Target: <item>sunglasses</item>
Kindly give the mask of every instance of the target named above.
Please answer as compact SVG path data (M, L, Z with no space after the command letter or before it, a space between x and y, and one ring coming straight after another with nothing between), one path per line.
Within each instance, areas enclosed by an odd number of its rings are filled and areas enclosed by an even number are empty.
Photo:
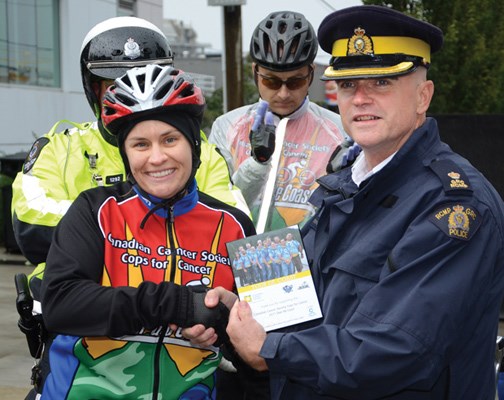
M283 80L277 77L265 75L258 72L257 66L254 73L261 78L261 83L269 89L274 90L278 90L285 84L289 90L296 90L301 88L305 85L307 81L311 79L313 73L313 69L311 67L309 72L306 76L298 77L293 77Z

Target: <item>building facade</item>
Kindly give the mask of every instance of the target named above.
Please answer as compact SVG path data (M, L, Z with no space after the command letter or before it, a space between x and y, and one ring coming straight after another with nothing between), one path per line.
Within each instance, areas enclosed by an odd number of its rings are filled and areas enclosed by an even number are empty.
M161 27L163 21L162 0L26 0L20 1L0 0L0 97L2 129L0 136L0 157L29 150L34 140L47 132L56 121L66 119L81 122L92 120L93 116L82 89L79 61L81 43L87 32L97 23L107 18L122 15L135 15L146 19Z
M149 20L165 32L175 53L175 66L192 74L207 96L223 85L223 67L220 55L208 56L205 52L209 45L198 41L197 32L180 21L163 19L163 0L26 0L20 1L0 0L0 97L2 129L0 136L0 157L29 151L34 140L49 131L55 122L64 119L80 122L90 121L94 118L84 95L81 80L79 60L81 43L87 32L96 24L108 18L123 15L133 15ZM310 96L313 101L323 102L323 84L317 79L323 72L322 66L317 66L314 81L310 90Z

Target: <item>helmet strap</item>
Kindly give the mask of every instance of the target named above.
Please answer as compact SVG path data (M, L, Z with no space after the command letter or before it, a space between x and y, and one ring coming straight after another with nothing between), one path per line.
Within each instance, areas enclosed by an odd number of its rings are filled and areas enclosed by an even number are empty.
M98 127L99 131L104 140L110 144L116 147L118 146L117 139L117 137L108 132L106 128L103 125L101 118L97 118Z

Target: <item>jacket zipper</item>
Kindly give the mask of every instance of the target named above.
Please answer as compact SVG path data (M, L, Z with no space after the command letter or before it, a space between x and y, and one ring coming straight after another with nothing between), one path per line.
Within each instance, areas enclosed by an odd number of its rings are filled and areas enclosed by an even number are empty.
M163 341L167 331L168 327L161 327L159 339L156 346L154 365L155 370L153 386L153 400L157 400L159 394L160 376L160 355L163 345ZM174 207L170 206L168 210L168 217L166 220L166 225L168 233L171 258L170 269L170 281L174 282L175 277L176 261L176 250L174 244L172 229L174 221L174 213L173 211Z
M160 335L156 345L154 364L154 368L155 372L154 374L153 391L153 395L152 400L157 400L159 395L160 375L160 366L159 368L160 360L160 353L162 349L163 345L164 338L167 331L167 327L160 327Z
M174 240L172 230L173 225L174 221L174 207L171 205L168 211L167 226L170 248L171 259L170 268L170 281L175 283L176 261L176 250L174 244Z

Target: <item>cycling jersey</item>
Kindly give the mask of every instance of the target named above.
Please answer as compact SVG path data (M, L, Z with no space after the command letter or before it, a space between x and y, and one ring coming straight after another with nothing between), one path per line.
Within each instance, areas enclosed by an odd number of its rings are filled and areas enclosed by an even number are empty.
M182 308L175 285L203 285L208 288L220 286L233 291L234 281L225 243L256 233L246 214L196 190L194 182L190 188L190 193L169 208L149 213L153 203L139 195L127 181L118 185L88 190L79 195L55 230L42 285L42 300L45 322L50 332L58 332L49 350L50 370L42 392L42 399L122 399L126 398L159 399L214 399L214 372L222 358L218 347L194 347L177 332L167 326L175 321Z

